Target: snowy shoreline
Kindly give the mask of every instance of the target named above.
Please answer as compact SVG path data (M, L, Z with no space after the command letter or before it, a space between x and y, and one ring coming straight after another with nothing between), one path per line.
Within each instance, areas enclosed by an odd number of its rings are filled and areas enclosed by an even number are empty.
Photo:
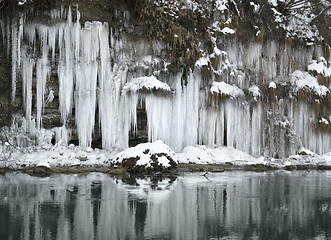
M18 149L10 153L7 158L0 159L0 172L8 171L31 171L31 173L37 172L43 168L42 172L70 173L81 172L105 172L113 174L122 174L126 172L151 173L160 172L173 173L187 171L211 171L244 170L259 171L285 169L286 170L305 170L310 169L327 170L331 170L331 152L323 155L318 155L306 149L301 149L299 153L304 155L292 155L285 159L279 159L267 157L255 157L231 147L208 148L205 146L189 146L185 148L180 153L176 153L161 141L159 140L152 143L144 143L124 150L116 149L104 150L78 147L73 145L66 146L60 145L48 145ZM129 165L124 163L129 160Z

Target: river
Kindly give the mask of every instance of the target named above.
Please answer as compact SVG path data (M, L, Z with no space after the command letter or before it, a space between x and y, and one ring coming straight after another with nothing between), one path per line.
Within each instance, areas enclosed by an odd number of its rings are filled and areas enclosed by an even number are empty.
M15 172L0 175L0 239L77 239L82 240L89 239L331 239L331 172L323 171L299 171L295 172L279 171L258 173L234 171L219 173L182 173L177 176L130 176L118 177L97 173L64 175L60 174L42 178Z

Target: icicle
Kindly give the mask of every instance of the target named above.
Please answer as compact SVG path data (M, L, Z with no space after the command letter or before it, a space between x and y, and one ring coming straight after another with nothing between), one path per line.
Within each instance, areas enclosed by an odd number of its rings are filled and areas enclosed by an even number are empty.
M23 17L20 17L19 24L18 34L17 41L17 68L20 69L21 59L21 44L23 37L23 26L24 24Z
M71 137L71 130L67 129L64 125L62 127L58 127L54 129L55 135L55 140L57 144L62 145L60 144L68 145L69 141L69 140Z
M34 64L33 60L25 58L23 58L22 61L22 75L23 95L23 100L25 109L27 125L29 126L32 119L31 117L32 111L32 79ZM30 127L28 127L28 131L30 131Z
M128 146L128 138L130 126L130 110L133 103L124 95L122 95L122 87L127 81L127 67L119 67L120 62L116 62L112 68L111 65L110 58L115 58L114 51L110 52L109 45L109 33L107 24L105 23L99 32L100 39L100 65L98 74L100 91L99 98L99 113L102 136L102 144L105 149L113 146L126 147ZM119 49L117 53L120 60L125 59L122 49ZM128 105L129 101L132 103Z
M7 57L11 56L10 55L10 50L12 49L11 40L12 33L11 28L11 26L10 21L8 16L7 21L6 33L7 35Z
M162 97L151 95L146 96L146 109L148 125L148 135L149 141L154 141L160 139L163 141L176 151L180 151L184 146L197 144L198 138L199 110L199 99L200 79L195 79L191 73L186 88L182 89L180 82L180 74L176 78L177 86L176 91L176 95L174 98L170 97Z
M71 30L69 25L64 25L62 29L62 25L59 30L59 62L58 66L59 88L59 108L61 115L63 124L66 124L67 118L71 113L73 99L74 79L74 62L72 56L72 48L70 36Z
M261 124L262 117L262 113L260 105L262 103L257 103L257 106L254 106L252 112L252 116L251 125L252 125L251 129L251 133L252 137L250 141L251 141L251 149L250 153L257 156L261 154L261 143L262 135L261 137L262 131L262 122Z
M37 86L36 89L37 101L36 99L37 105L37 128L40 129L41 125L41 116L43 108L45 102L44 97L45 99L45 93L46 87L45 89L47 79L49 74L49 70L47 62L42 62L45 60L40 60L37 62L36 73L36 82Z
M48 30L45 26L40 26L38 30L38 34L40 39L41 45L41 59L37 61L36 72L36 85L37 83L36 89L37 101L36 99L37 105L37 129L40 129L41 125L41 116L44 103L45 94L46 86L47 79L49 75L49 66L48 59L49 47L47 43L48 43Z
M11 35L12 39L11 40L12 66L12 100L16 99L15 98L16 92L16 87L17 61L18 56L17 55L18 40L17 37L17 24L14 22L11 29L12 30Z
M110 70L110 54L108 36L108 31L107 26L104 25L99 32L100 48L100 65L98 75L100 91L99 98L99 123L101 127L102 137L102 144L103 148L107 148L115 144L115 141L111 140L115 137L113 129L115 128L115 119L110 124L109 120L113 117L112 116L113 111L115 111L113 103L112 105L112 100L114 97L115 93L113 90L112 78Z
M52 56L51 60L52 64L55 64L55 56L56 44L56 40L58 32L56 31L59 30L55 27L52 27L48 29L48 39L49 47L51 51L51 56Z
M96 97L96 93L98 70L98 66L97 59L99 56L99 29L101 29L101 23L96 23L92 24L87 22L83 31L81 35L81 41L85 43L82 46L81 53L82 63L80 66L76 65L76 90L75 94L76 116L77 131L78 133L80 146L86 147L90 147L92 142L92 134L94 129L95 119Z
M0 19L0 23L2 38L2 42L5 46L6 32L5 23L3 19ZM6 36L9 37L9 36L10 35ZM8 49L8 46L7 47Z

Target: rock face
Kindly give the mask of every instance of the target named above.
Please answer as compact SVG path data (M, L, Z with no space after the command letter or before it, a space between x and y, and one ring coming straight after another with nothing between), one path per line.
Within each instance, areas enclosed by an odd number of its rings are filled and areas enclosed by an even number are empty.
M199 144L211 147L230 146L257 156L285 157L304 147L319 154L330 151L331 146L330 109L330 39L320 26L330 21L329 11L322 11L325 1L313 9L310 1L304 2L302 8L289 9L275 1L258 1L250 2L209 0L202 4L197 1L161 1L143 0L134 2L108 1L99 0L88 3L84 1L60 2L54 1L51 9L40 9L28 2L13 12L3 7L0 21L2 32L0 60L4 64L0 66L1 83L6 89L0 98L0 103L4 112L0 114L2 125L11 126L6 140L17 146L62 142L78 144L83 147L99 146L105 148L118 147L125 148L140 142L161 140L177 152L187 146ZM157 160L164 156L150 155L151 164L157 164ZM128 159L126 164L131 165L140 159ZM290 14L297 14L295 23Z

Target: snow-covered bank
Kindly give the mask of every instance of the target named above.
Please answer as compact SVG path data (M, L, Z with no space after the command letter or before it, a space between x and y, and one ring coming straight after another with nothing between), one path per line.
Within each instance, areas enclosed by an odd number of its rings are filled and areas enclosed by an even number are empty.
M317 168L321 166L331 167L331 152L323 155L319 155L305 149L299 149L300 154L293 155L285 159L280 159L265 157L256 157L230 147L209 148L199 145L186 147L181 153L176 153L169 147L159 140L155 142L140 144L135 147L129 148L122 151L118 149L105 150L77 147L71 144L67 147L60 145L46 145L42 147L34 147L24 148L13 151L7 159L2 158L0 161L0 168L7 168L13 170L20 170L32 167L47 167L45 168L60 167L66 168L75 167L116 168L121 167L134 171L134 166L140 169L144 168L157 171L162 171L161 167L164 169L172 168L179 164L203 164L210 165L214 164L241 167L252 166L256 165L276 168L286 168L290 166L305 166L309 168ZM134 160L134 163L130 162L130 168L123 163L127 160Z

